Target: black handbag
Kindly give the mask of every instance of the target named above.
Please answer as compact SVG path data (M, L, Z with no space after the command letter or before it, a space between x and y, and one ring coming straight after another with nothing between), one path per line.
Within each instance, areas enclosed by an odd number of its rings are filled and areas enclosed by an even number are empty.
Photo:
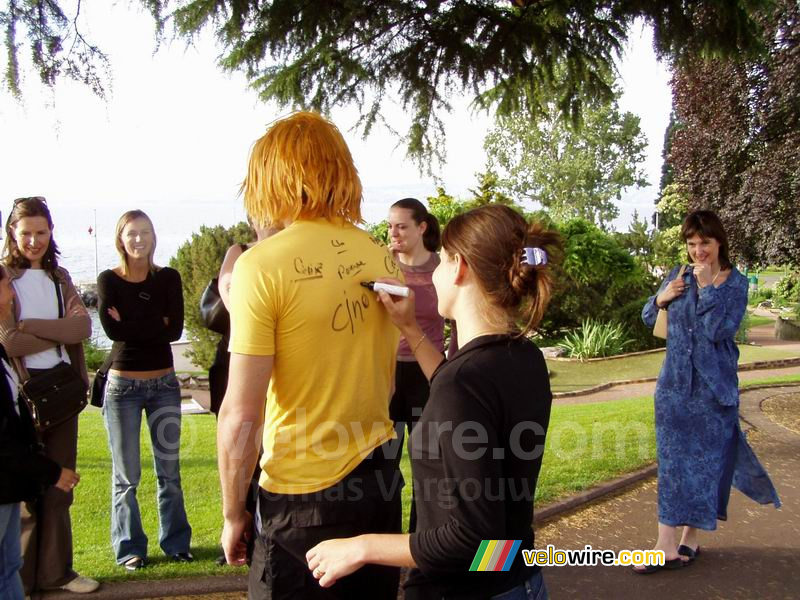
M58 425L70 419L81 412L87 404L87 386L84 381L68 363L61 362L54 367L38 374L24 382L20 388L20 396L25 402L31 414L36 430L42 432Z
M70 364L62 361L53 367L38 373L20 385L20 397L26 404L32 417L34 426L38 432L43 432L72 418L83 410L87 404L87 385L83 379ZM63 302L58 282L54 280L58 302L59 319L63 317ZM60 358L62 354L60 344L56 348Z
M115 342L112 346L111 350L101 366L96 372L93 381L90 393L90 404L96 407L102 407L104 402L104 391L106 386L108 373L112 364L122 347L122 343Z
M224 334L228 333L230 326L230 316L219 294L218 284L218 280L215 276L207 285L200 299L200 311L202 320L206 328L217 333Z

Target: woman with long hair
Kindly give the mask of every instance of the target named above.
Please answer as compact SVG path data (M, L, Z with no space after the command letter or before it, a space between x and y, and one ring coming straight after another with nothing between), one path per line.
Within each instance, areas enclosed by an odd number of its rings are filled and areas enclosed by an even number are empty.
M430 397L411 436L414 450L411 460L417 500L417 530L409 534L370 534L322 542L307 552L308 567L323 588L335 585L336 581L369 563L411 567L405 585L405 598L505 598L547 598L539 566L526 566L519 552L509 552L499 570L485 573L469 570L483 540L521 540L521 548L533 548L533 499L543 452L552 399L546 365L541 351L526 336L540 321L550 297L551 277L546 261L558 247L558 235L531 224L509 207L489 204L453 218L442 233L441 262L433 275L440 315L459 322L459 350L447 360L414 319L414 293L407 299L379 293L380 300L404 335L431 384Z
M33 422L25 404L19 401L17 390L19 381L2 346L0 346L0 598L22 598L24 593L19 571L22 564L22 555L20 545L20 501L33 502L51 485L65 493L70 493L81 479L75 471L61 466L39 452ZM0 322L8 317L13 308L14 291L4 269L0 266Z
M414 291L415 303L415 318L427 338L440 352L444 352L444 318L438 313L436 291L432 281L433 272L440 263L438 252L441 241L440 229L436 217L428 212L425 206L416 198L403 198L390 206L388 221L389 247L404 276L406 285ZM400 441L396 458L398 468L402 455L402 443L407 427L410 433L418 421L429 395L429 384L406 339L401 337L398 348L395 375L395 387L390 403L390 417L393 421ZM415 499L411 496L409 531L414 531L416 524Z
M190 551L191 529L186 515L180 474L179 451L181 427L181 404L179 383L175 375L170 342L180 339L183 327L184 309L180 274L172 268L155 266L156 234L151 220L142 210L131 210L121 216L116 226L115 245L120 257L120 265L98 275L99 317L107 336L116 343L115 357L108 374L103 410L112 456L112 492L111 537L117 563L134 572L146 564L148 539L143 529L136 494L141 472L140 435L142 411L146 415L153 451L158 488L159 540L163 552L175 562L188 562L194 559Z
M63 362L68 362L89 386L82 343L91 336L91 320L67 271L58 264L59 251L53 236L53 221L44 197L27 197L15 200L7 221L3 260L15 295L14 307L0 323L0 341L9 357L20 382L39 376ZM99 585L97 581L77 574L72 567L72 534L69 510L73 500L73 492L50 486L36 501L24 503L21 508L21 543L24 560L21 575L26 594L39 590L62 588L75 593L93 592ZM45 456L67 469L75 471L77 458L78 415L40 433Z
M666 309L668 330L666 355L657 383L655 395L655 416L658 465L658 538L654 549L664 551L665 564L633 568L636 573L647 574L664 568L675 569L691 564L700 554L697 530L716 530L717 520L726 520L731 484L759 503L781 505L777 494L766 472L749 446L739 425L738 407L739 403L737 368L739 352L734 340L747 306L749 281L731 264L726 233L717 215L711 211L699 210L689 214L682 224L681 235L686 245L689 269L674 268L643 308L642 319L650 327L654 327L659 310Z

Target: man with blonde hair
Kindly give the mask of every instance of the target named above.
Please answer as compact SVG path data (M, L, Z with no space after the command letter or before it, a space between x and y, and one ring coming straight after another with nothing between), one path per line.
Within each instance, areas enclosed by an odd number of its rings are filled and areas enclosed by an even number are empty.
M387 448L395 435L388 411L398 334L374 294L359 283L383 277L399 277L399 271L386 247L355 226L361 219L362 186L347 146L337 127L316 113L300 112L274 123L252 148L243 189L247 213L257 222L283 223L284 230L251 248L236 262L231 290L231 356L229 385L219 414L218 457L223 496L223 547L229 564L242 564L252 521L244 506L248 481L262 444L260 491L255 518L256 538L250 573L250 598L396 598L399 570L381 565L365 569L323 590L306 567L305 552L322 540L376 531L400 532L401 517L398 478Z

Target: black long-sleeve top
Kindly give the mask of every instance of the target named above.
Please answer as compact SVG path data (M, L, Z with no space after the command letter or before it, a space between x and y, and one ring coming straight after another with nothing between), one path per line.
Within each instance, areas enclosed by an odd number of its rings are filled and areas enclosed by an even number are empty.
M33 500L48 486L57 483L62 469L57 463L43 455L39 450L32 421L24 404L20 408L20 414L14 409L16 390L12 391L5 374L2 364L0 362L0 505ZM8 360L4 350L0 345L0 358Z
M183 330L184 308L180 274L174 269L164 267L155 272L149 272L146 279L141 282L128 282L111 270L103 271L97 278L100 322L110 340L124 342L111 367L118 370L137 371L157 370L174 366L170 343L179 339ZM117 321L108 314L109 307L117 308L122 321Z
M503 335L490 335L473 339L438 368L432 376L429 400L411 436L412 467L417 511L417 531L411 534L410 549L418 568L410 570L404 595L408 600L424 598L487 598L513 588L535 573L539 567L526 567L518 550L509 572L470 572L469 568L482 540L521 540L520 549L533 548L533 498L541 464L552 399L546 365L542 353L532 342Z

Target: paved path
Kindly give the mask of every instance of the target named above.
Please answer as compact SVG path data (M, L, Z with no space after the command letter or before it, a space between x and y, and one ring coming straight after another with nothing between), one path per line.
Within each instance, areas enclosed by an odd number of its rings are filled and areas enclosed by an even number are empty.
M664 571L647 576L636 575L625 567L546 567L544 573L552 598L609 599L642 598L672 600L680 598L786 600L800 598L800 435L773 423L759 409L760 402L770 396L793 392L800 413L800 394L797 387L746 391L742 396L742 417L754 427L749 437L762 462L767 468L780 494L783 506L780 510L754 503L737 491L733 492L729 509L729 521L721 523L717 532L700 534L701 555L695 564L679 571ZM537 548L552 544L561 549L579 549L589 544L596 549L642 549L652 547L656 534L656 481L651 480L620 496L599 501L537 528Z
M749 341L756 344L791 351L796 351L800 346L800 342L796 341L779 340L775 337L774 332L775 328L774 323L778 315L788 316L786 312L772 309L765 309L756 307L752 312L753 315L767 317L773 320L773 323L752 327L749 332L748 337Z

